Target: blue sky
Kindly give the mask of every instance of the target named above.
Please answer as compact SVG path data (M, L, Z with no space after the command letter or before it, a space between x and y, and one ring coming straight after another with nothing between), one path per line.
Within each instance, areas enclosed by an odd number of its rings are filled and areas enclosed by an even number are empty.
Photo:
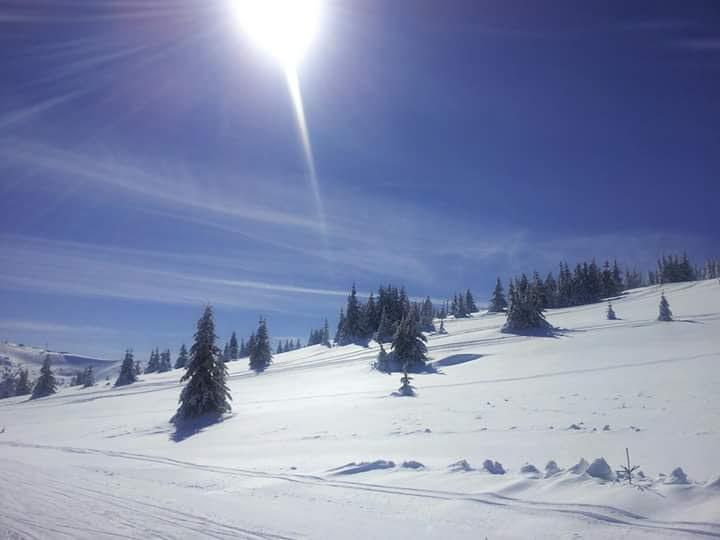
M70 2L7 2L0 9L0 338L115 358L128 346L145 355L152 346L176 348L190 339L204 302L216 306L218 335L225 341L233 329L246 336L264 314L273 336L303 338L328 315L332 324L353 280L365 292L384 282L406 285L411 294L442 298L468 286L484 301L497 275L506 278L521 271L553 271L559 259L614 258L644 270L662 253L686 249L695 259L718 255L717 217L720 185L720 12L715 2L606 2L600 7L578 2L531 2L327 1L321 30L298 71L318 177L320 201L314 197L283 70L242 35L226 1Z

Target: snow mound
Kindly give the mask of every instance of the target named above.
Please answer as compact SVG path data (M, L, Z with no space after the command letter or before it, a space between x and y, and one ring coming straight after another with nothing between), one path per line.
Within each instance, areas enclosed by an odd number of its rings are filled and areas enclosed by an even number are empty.
M352 462L332 470L333 474L340 475L349 475L362 473L377 470L389 469L395 467L395 463L393 461L379 460L371 462Z
M588 467L585 472L590 476L596 478L608 481L615 481L615 474L607 462L604 458L601 457L594 460L592 464Z
M719 489L720 491L720 475L718 475L706 483L705 487L713 489Z
M414 460L410 460L408 461L404 461L401 466L402 468L413 469L420 469L425 468L424 464Z
M554 460L549 460L545 467L545 478L549 478L555 475L560 473L561 471L557 464Z
M487 459L483 463L483 468L491 474L497 475L501 475L506 473L506 472L501 463Z
M574 474L580 475L586 472L590 464L583 458L581 458L580 461L570 468L569 471Z
M541 472L534 465L527 463L521 467L520 472L524 475L531 478L541 478Z
M671 472L670 476L665 479L664 483L670 485L686 485L691 484L686 474L681 467L677 467Z
M449 465L448 468L453 472L469 472L475 469L470 465L468 461L464 459L458 461Z

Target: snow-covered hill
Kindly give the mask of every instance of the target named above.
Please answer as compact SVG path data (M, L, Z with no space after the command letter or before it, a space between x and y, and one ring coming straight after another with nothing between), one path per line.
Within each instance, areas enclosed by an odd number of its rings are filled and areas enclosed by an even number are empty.
M118 390L104 385L89 389L71 388L37 402L15 397L0 403L0 535L48 538L454 538L687 538L720 536L720 285L715 281L666 285L664 290L677 320L668 324L656 321L660 288L635 289L613 302L619 321L606 321L604 304L548 311L548 320L561 329L555 337L522 337L499 333L504 317L480 314L467 320L446 321L447 335L430 337L428 350L439 372L414 376L419 395L414 398L391 397L400 379L369 370L378 349L351 346L332 349L316 346L276 356L274 365L262 376L249 372L244 361L230 363L234 415L220 424L205 427L193 434L176 434L168 422L177 404L180 372L144 376L141 382ZM625 447L644 474L637 487L591 476L584 464L604 457L613 472L625 463ZM482 465L486 459L502 464L505 474L492 474ZM602 476L600 460L589 471Z
M116 360L108 360L65 352L48 351L43 348L8 342L0 342L0 366L21 367L29 369L32 379L36 377L47 354L50 356L52 366L55 373L61 381L67 381L79 371L92 366L98 379L115 375L118 371L120 362Z

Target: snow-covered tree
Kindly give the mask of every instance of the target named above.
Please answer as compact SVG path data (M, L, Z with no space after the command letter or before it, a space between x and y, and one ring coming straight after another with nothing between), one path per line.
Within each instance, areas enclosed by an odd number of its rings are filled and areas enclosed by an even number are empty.
M136 360L134 364L134 370L136 377L142 374L143 372L143 370L141 364L139 360Z
M661 297L659 305L659 310L658 321L672 321L673 319L672 311L670 309L669 303L666 298L663 291L663 293L661 293Z
M608 320L616 320L617 318L616 314L613 308L611 303L609 301L606 314Z
M238 357L239 350L237 338L235 333L233 330L229 343L229 356L230 360L236 360Z
M169 348L161 353L160 354L160 358L158 370L160 372L166 372L172 370L171 355Z
M174 368L177 369L185 368L187 364L188 360L188 353L185 344L182 344L179 351L178 356L176 360Z
M467 289L465 295L465 307L469 315L470 314L478 311L478 308L474 300L474 297L469 289Z
M84 376L83 387L86 388L91 387L95 385L95 378L93 368L92 366L88 366L85 371Z
M434 323L434 310L432 302L430 297L426 297L420 309L420 327L422 331L427 332L435 332L436 329ZM468 289L468 295L470 292Z
M227 367L222 360L220 351L215 343L216 339L212 307L208 305L198 322L193 344L190 351L190 358L180 382L187 382L180 394L179 405L176 413L171 422L177 423L207 414L218 415L231 411L230 401L231 395L226 383L227 375Z
M262 372L272 363L272 354L266 322L262 317L259 322L258 329L255 335L253 347L250 354L249 363L249 368L258 373Z
M503 332L512 333L518 333L532 329L543 329L547 330L551 329L551 325L545 320L541 301L534 287L530 286L526 276L523 274L517 284L511 287L511 293L506 322L502 329Z
M375 339L379 342L386 342L391 341L395 331L388 315L385 308L382 309L379 326L376 335Z
M447 334L447 331L444 326L444 319L441 319L440 326L438 330L438 334Z
M331 347L329 332L329 327L327 317L324 321L324 326L322 331L321 340L321 344L328 348ZM298 340L298 346L299 344L299 338Z
M398 389L399 395L411 397L415 396L415 387L411 385L412 378L408 374L408 363L406 362L403 366L403 375L400 380L401 382L401 387Z
M151 352L150 358L147 365L145 369L145 373L151 373L158 372L160 367L160 356L159 349L153 349Z
M283 342L280 340L278 340L278 342L276 350L276 354L280 354L285 352L285 350L283 346Z
M115 383L115 386L122 386L131 384L137 381L137 374L134 362L133 354L131 349L127 349L118 377Z
M407 365L410 370L418 370L424 368L427 358L427 348L425 344L427 339L418 327L416 317L410 313L402 319L393 338L392 349L394 361L401 365Z
M504 294L504 290L499 276L497 279L495 288L492 294L490 299L489 312L497 313L505 311L507 307L507 301Z
M52 371L50 358L49 354L46 354L42 367L40 371L40 376L37 381L33 390L31 399L34 399L44 397L56 393L57 389L57 382Z
M27 369L20 368L16 379L15 390L15 395L19 396L26 395L30 394L32 390L32 385L29 379L29 374Z
M389 373L391 369L389 362L389 356L384 348L382 343L379 343L380 347L375 363L374 367L379 371Z

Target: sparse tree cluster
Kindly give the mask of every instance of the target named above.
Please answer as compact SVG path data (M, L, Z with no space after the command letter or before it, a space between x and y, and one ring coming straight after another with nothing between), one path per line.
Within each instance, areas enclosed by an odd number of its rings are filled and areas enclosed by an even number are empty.
M449 305L445 306L438 315L442 318L448 315L452 315L456 318L465 318L470 316L472 312L477 312L478 309L471 291L468 289L463 293L455 294Z
M545 296L546 292L540 280L535 280L531 283L524 273L518 280L511 282L509 290L509 303L506 322L502 329L503 332L512 333L521 333L533 329L550 330L551 326L546 320L543 313L546 301Z
M31 393L32 389L32 384L30 380L28 370L21 367L13 369L9 366L5 366L0 377L0 400L9 397L27 395Z
M327 347L331 347L330 338L329 327L327 319L325 319L323 328L315 329L311 330L307 345L308 346L316 345L320 344Z
M699 278L701 273L695 270L691 264L686 253L680 257L676 255L672 256L664 256L657 261L657 272L649 272L649 280L650 284L660 284L693 281Z
M419 327L419 310L412 309L401 321L394 334L390 354L385 350L381 341L379 353L374 366L378 370L388 372L403 370L416 372L425 369L428 358L426 343L427 339Z
M299 337L297 340L289 339L284 340L286 341L278 340L276 350L276 354L279 354L296 350L302 348L302 346Z
M83 370L77 372L71 379L70 386L82 386L85 388L90 387L95 385L95 378L93 368L92 366L88 366Z

